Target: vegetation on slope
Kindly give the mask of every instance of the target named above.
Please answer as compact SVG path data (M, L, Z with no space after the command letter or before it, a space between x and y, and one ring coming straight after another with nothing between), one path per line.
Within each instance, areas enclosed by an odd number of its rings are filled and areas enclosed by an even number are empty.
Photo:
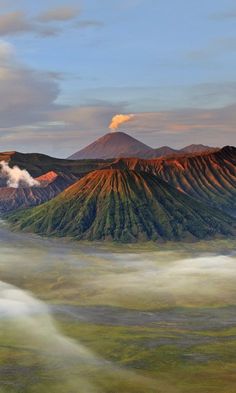
M9 215L9 220L18 228L46 235L67 236L79 239L98 240L113 240L131 242L137 240L178 240L186 238L206 238L218 234L232 236L235 232L234 220L219 211L211 209L205 206L175 189L156 176L146 173L140 173L133 171L114 170L105 170L95 171L84 177L74 184L51 201L35 208Z
M188 195L197 199L204 203L234 214L236 213L236 148L228 146L214 153L202 154L191 156L185 156L166 159L140 160L142 159L120 159L108 166L113 168L128 169L139 171L144 171L157 175L174 187L180 190Z

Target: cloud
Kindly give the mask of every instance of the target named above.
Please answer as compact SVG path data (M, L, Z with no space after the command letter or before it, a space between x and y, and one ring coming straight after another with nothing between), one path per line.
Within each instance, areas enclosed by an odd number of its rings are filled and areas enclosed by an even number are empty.
M67 6L63 6L65 7L58 7L50 9L39 15L37 19L41 22L43 23L58 22L63 22L70 21L74 19L80 14L80 9Z
M125 112L150 112L168 110L171 108L179 109L186 108L214 108L226 106L236 102L236 81L226 81L224 82L212 83L203 83L187 86L176 85L144 87L131 87L133 86L119 87L99 88L89 89L80 91L80 96L81 102L93 103L96 104L102 101L104 103L112 103L123 102L125 108Z
M59 86L54 76L48 73L38 72L19 63L15 56L13 47L4 41L0 41L0 120L1 118L0 128L4 128L25 125L47 118L47 113L55 108L55 102L60 92Z
M78 339L74 340L64 335L57 326L52 314L52 310L44 303L36 298L30 293L0 280L0 313L1 337L9 337L9 332L14 345L8 348L9 352L2 358L7 361L15 347L19 348L24 352L27 347L27 353L34 357L34 363L37 367L31 369L31 377L38 376L35 383L32 381L32 386L40 385L45 387L45 375L49 375L56 392L59 385L65 392L96 393L101 393L107 386L107 381L111 381L115 391L127 391L131 385L135 391L154 391L157 385L155 380L143 375L121 367L113 363L102 358L96 354L88 347L82 344ZM11 386L14 379L13 373L9 372L5 374L4 383L4 387ZM12 370L19 368L25 367L25 359L23 355L17 361L17 367L12 363ZM23 378L21 385L23 391L27 391L28 379ZM164 381L161 385L166 392L171 390ZM5 388L0 393L6 392Z
M236 117L236 104L222 108L212 109L200 109L188 108L176 110L151 112L144 112L136 113L132 122L126 124L126 132L153 147L157 147L163 145L169 145L175 147L182 147L188 144L201 142L212 146L221 146L229 144L236 144L236 135L235 131ZM42 128L38 122L32 127L12 129L1 136L1 145L7 145L8 149L17 148L22 145L26 151L32 151L32 146L37 146L37 151L45 151L49 154L63 157L68 156L107 132L107 125L114 114L123 111L124 107L120 106L88 107L74 107L61 109L57 109L50 113L51 121L42 125ZM120 111L116 109L123 109Z
M14 35L16 34L28 32L34 30L34 26L27 19L24 13L19 11L15 12L12 12L0 15L0 34L1 36L10 35Z
M95 20L77 20L80 14L80 10L77 8L66 6L64 7L56 7L48 10L34 17L33 16L29 18L25 12L17 11L0 14L0 36L14 36L24 34L32 34L43 37L59 35L65 28L80 28L80 29L92 27L102 27L102 22Z
M60 29L54 26L45 27L36 22L32 19L28 19L25 13L20 11L11 12L0 15L0 36L12 36L29 33L41 36L46 36L55 35L59 33Z
M228 132L233 134L235 132L236 116L236 104L227 107L214 109L196 109L190 108L168 111L136 114L135 118L132 123L132 128L137 131L147 131L164 134L165 133L174 134L172 133L183 134L187 133L190 134L199 131L206 133L210 131L219 132Z
M94 131L99 131L104 130L104 133L107 128L107 124L109 124L110 120L116 113L124 108L123 103L114 105L108 104L100 105L74 106L61 109L55 111L51 113L51 121L55 120L63 122L71 127L77 127L77 129L87 131L87 130Z
M225 20L236 19L236 9L231 9L233 10L225 11L224 11L216 13L210 15L210 19L219 20L223 20L221 21Z
M124 90L109 89L105 92L90 90L88 96L80 94L80 105L59 105L61 92L61 74L50 72L39 72L19 62L16 57L14 47L5 41L0 40L0 133L1 149L5 150L42 151L55 156L55 144L57 145L56 154L62 156L67 156L107 132L107 128L112 118L118 113L135 113L135 118L126 124L126 131L146 143L156 147L162 144L168 144L174 147L180 147L186 144L201 142L211 145L216 145L236 144L235 126L236 122L236 82L200 84L187 89L170 88L167 92L159 89L159 100L151 102L148 96L149 89L134 89L131 95L127 95L128 87ZM150 94L156 96L157 88ZM121 101L125 97L129 101ZM170 90L174 91L172 98ZM115 102L114 97L120 98ZM140 103L145 102L144 108ZM148 106L153 109L147 111Z
M75 26L80 29L89 28L99 28L104 26L104 23L100 21L96 20L80 20L82 21L78 21Z
M5 41L0 40L0 64L1 64L6 61L12 56L13 56L14 52L14 47L9 43Z
M137 298L139 307L148 307L152 309L189 306L194 307L201 305L207 307L217 304L223 306L227 304L236 304L236 296L235 283L236 279L235 262L235 257L219 255L205 255L176 260L176 254L172 252L164 252L150 256L151 253L145 255L129 254L113 257L114 264L109 273L92 275L87 280L83 288L84 294L91 294L93 289L95 297L99 295L100 304L122 307L133 308L137 308ZM90 300L93 303L93 294Z
M234 37L222 37L215 40L214 40L208 44L205 48L197 49L199 50L190 51L187 56L189 59L194 60L201 60L210 59L215 56L225 53L236 52L236 38Z
M4 282L0 281L0 311L1 333L5 334L10 327L12 334L23 348L26 345L36 349L38 366L48 371L57 380L58 374L53 366L52 355L57 358L57 368L59 369L61 383L68 391L76 389L79 380L81 391L90 393L99 391L96 386L91 384L86 377L84 365L92 367L100 368L104 367L105 362L80 343L65 336L59 331L51 315L48 307L42 302L38 300L28 293ZM67 372L65 368L65 363L70 367L74 369L76 364L77 377L75 379L72 374Z

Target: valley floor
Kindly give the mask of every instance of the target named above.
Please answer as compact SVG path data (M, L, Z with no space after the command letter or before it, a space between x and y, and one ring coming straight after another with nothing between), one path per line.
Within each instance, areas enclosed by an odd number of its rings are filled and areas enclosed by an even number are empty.
M236 255L234 242L224 240L191 244L185 243L156 245L152 244L134 245L109 245L90 243L78 243L65 240L50 239L10 232L5 224L1 222L0 233L0 389L0 393L101 393L212 393L234 393L236 384Z

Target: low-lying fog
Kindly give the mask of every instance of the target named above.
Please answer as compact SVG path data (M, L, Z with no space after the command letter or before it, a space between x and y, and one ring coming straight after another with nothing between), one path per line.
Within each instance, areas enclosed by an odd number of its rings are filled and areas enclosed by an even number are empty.
M199 244L178 246L178 250L168 250L168 245L159 249L151 246L150 251L146 248L119 246L108 247L101 245L71 242L57 239L44 239L32 235L16 233L11 233L5 225L1 223L0 232L0 244L1 248L0 263L1 280L23 289L29 290L36 296L50 303L58 302L66 304L119 306L135 309L154 309L179 306L193 306L232 305L236 303L236 256L231 243L227 249L227 243L222 243L223 255L212 251L207 253L207 248L214 248L214 244L206 243L200 248Z
M100 357L78 341L73 340L62 334L56 325L51 315L49 307L29 293L16 287L0 281L0 335L1 339L0 346L0 393L28 391L29 383L32 391L48 392L48 380L51 381L50 393L57 393L61 388L63 392L78 393L101 393L105 391L101 388L104 380L116 379L129 386L132 382L133 389L139 389L143 392L147 389L151 392L156 391L157 383L152 379L123 369ZM29 363L25 365L25 355L28 351L30 355ZM9 352L8 356L4 359L4 352L7 347ZM39 371L44 374L41 378L37 375ZM38 386L38 390L34 390L34 383ZM22 371L22 377L17 374ZM28 375L24 376L26 369ZM7 370L8 376L4 375ZM13 353L13 358L11 353L10 348Z
M204 308L232 306L236 305L236 258L233 251L233 245L226 242L218 243L218 252L213 253L214 245L203 244L176 246L172 245L172 250L164 245L158 249L152 245L148 246L109 246L84 243L79 243L53 239L42 239L36 236L16 233L11 233L5 224L1 222L0 231L0 244L1 248L0 263L0 333L3 337L10 332L12 336L17 337L18 345L28 345L43 357L45 364L50 361L56 368L62 363L82 362L83 370L87 365L104 369L115 367L99 357L88 348L60 333L54 321L58 313L69 313L77 321L83 320L89 322L129 325L143 325L166 318L166 323L171 315L172 320L176 318L175 308L197 307ZM80 377L80 392L95 392L100 391L82 373ZM74 389L73 380L64 369L64 382L67 389ZM151 317L146 319L147 311ZM225 250L221 255L219 249ZM75 384L78 388L78 378Z
M11 331L11 339L15 340L14 345L26 346L26 348L33 347L37 357L39 364L49 368L56 367L60 367L60 377L65 386L69 389L75 388L78 381L73 381L71 377L66 375L65 364L73 367L79 363L84 367L88 364L95 365L96 363L102 365L102 362L97 359L89 350L80 344L62 335L56 327L50 315L49 309L46 305L29 294L15 287L0 281L0 316L1 336L6 337L8 332ZM79 374L80 388L80 392L95 392L94 387ZM6 381L5 381L6 388L10 387ZM0 388L0 392L5 391Z

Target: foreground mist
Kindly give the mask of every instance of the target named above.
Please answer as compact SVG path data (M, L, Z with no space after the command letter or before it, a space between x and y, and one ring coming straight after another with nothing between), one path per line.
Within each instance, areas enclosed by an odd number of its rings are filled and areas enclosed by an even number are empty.
M135 390L155 392L159 385L149 378L141 377L130 371L126 371L100 358L83 345L78 342L67 337L58 330L47 306L28 293L4 282L0 281L0 333L2 340L9 344L8 339L13 348L24 348L24 352L33 350L30 363L26 365L22 357L22 366L18 358L16 365L14 357L12 363L8 364L9 370L9 375L1 381L0 393L5 393L12 391L16 392L21 391L33 391L48 392L48 382L52 381L50 392L58 392L61 388L63 392L94 393L109 391L110 383L116 389L123 384L125 390L131 384ZM23 369L22 378L17 377L14 383L14 371L24 365L31 374L25 378ZM31 380L37 380L38 390L33 387ZM42 378L46 384L39 382ZM32 389L27 390L29 383ZM0 372L0 380L2 376Z
M106 246L99 244L79 243L53 239L43 239L39 237L10 232L3 223L0 228L0 272L1 276L0 287L0 393L63 393L67 392L74 393L201 393L207 384L212 387L214 377L214 393L228 393L236 381L230 378L232 365L236 365L234 357L236 316L236 281L234 244L229 242L207 243L192 245L173 245L156 248L152 245L137 249L132 247Z
M66 368L78 366L79 362L84 369L88 364L99 364L98 359L85 347L62 335L56 327L50 315L48 307L42 302L34 298L28 293L6 283L0 281L0 313L1 335L7 334L11 330L11 338L20 346L24 345L29 348L33 346L40 367L53 370L55 368L54 375L60 368L60 379L66 388L71 389L79 386L80 392L95 392L94 387L80 375L77 375L77 381L73 381L72 375L67 375ZM8 389L11 382L9 377L9 381L5 381L6 388Z

